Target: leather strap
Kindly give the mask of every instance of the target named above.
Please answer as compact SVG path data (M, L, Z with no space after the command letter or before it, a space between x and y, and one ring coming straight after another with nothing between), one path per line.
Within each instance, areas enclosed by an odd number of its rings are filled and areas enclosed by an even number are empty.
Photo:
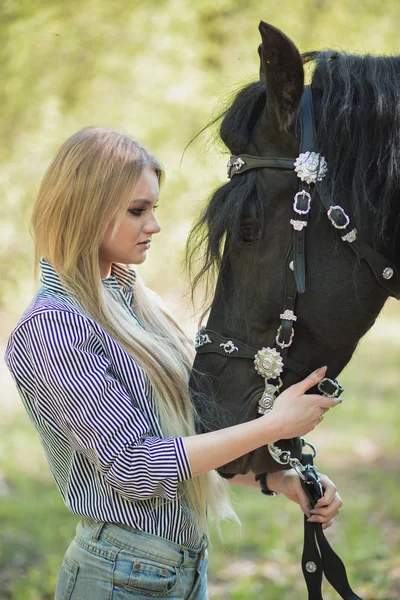
M294 159L267 157L258 157L245 154L239 155L232 155L228 163L228 178L232 179L234 175L243 173L252 169L265 168L272 168L284 170L293 171L294 167Z
M339 556L334 552L326 538L320 523L309 523L305 515L304 522L304 542L302 558L302 568L308 591L308 600L323 600L321 589L323 574L343 600L362 600L350 587L345 567ZM301 480L303 489L309 498L311 506L314 507L318 499L322 496L318 473L313 467L313 455L302 455L302 462L306 469L303 473L307 480Z
M364 259L369 266L378 282L387 290L390 296L400 299L400 274L395 264L374 250L367 244L360 240L358 234L354 241L349 241L345 240L360 262ZM336 225L341 225L341 217L345 214L348 220L348 224L343 228L337 229L341 237L348 236L352 231L356 231L351 222L350 218L346 214L343 207L333 209L334 204L332 200L331 187L330 181L326 177L318 186L318 194L323 205L327 213L331 212L331 217ZM389 279L384 278L384 273L387 273L387 269L391 270L392 274Z
M316 143L316 135L314 113L312 98L312 91L311 86L305 86L302 97L301 104L300 115L299 113L300 137L301 141L300 146L300 153L306 151L317 152Z
M306 184L299 179L298 188L298 193L295 197L293 207L294 213L294 217L291 221L293 228L293 247L294 275L298 293L302 295L305 291L306 260L305 255L305 239L311 203L311 197L308 189L304 189ZM304 90L301 102L301 109L299 115L299 123L300 135L299 154L309 151L315 151L316 145L316 138L312 97L311 86L306 86Z
M210 352L216 353L229 358L246 358L254 360L258 350L232 337L228 338L223 336L212 330L203 327L199 332L200 336L207 337L210 341L206 341L196 346L196 351L200 354ZM285 369L288 369L297 374L302 379L308 376L313 370L290 358L285 359ZM232 347L238 348L229 352Z

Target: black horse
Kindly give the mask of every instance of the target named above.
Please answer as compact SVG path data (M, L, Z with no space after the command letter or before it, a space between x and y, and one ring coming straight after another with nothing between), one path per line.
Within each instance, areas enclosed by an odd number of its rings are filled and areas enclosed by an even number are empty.
M301 56L292 41L271 25L261 22L260 79L244 88L224 114L220 129L221 138L234 156L229 163L230 181L215 191L189 238L189 260L196 258L198 249L203 249L204 264L194 281L196 285L204 276L217 275L217 281L206 330L198 333L198 348L191 385L203 432L256 418L259 412L265 381L254 368L255 353L263 348L280 353L284 363L283 372L278 368L272 381L276 391L284 389L321 365L328 365L328 377L334 380L349 361L360 339L373 324L389 295L399 297L400 220L400 57L360 56L333 51L311 52ZM304 118L304 110L314 110L317 152L326 159L328 170L323 182L309 187L296 176L293 163L299 153L302 129L299 116ZM229 477L237 473L274 471L283 467L272 459L266 447L220 468L221 474ZM300 451L299 440L277 443L297 456ZM301 108L306 92L312 97L311 107ZM312 73L311 86L305 86L305 70ZM317 155L317 167L323 171L322 159Z

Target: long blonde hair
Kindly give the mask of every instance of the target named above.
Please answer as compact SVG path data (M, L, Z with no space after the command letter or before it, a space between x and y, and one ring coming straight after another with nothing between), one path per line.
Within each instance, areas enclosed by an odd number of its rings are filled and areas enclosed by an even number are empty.
M163 172L160 163L147 149L127 135L106 128L88 127L76 133L63 144L45 173L32 216L32 231L35 241L35 265L42 256L52 264L65 288L95 321L126 350L145 371L151 384L158 418L164 437L180 437L195 434L195 415L188 388L188 382L192 359L190 344L179 326L160 304L152 298L138 277L134 287L134 311L145 327L138 327L102 284L99 263L99 249L109 223L116 218L116 227L127 210L144 169L151 166L161 182ZM226 484L214 471L181 483L178 488L194 514L200 534L206 530L206 505L218 517L235 515L229 503Z

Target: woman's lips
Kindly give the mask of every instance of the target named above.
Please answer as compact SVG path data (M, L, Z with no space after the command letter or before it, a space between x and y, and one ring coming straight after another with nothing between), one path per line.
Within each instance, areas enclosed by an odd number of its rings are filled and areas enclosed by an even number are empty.
M141 242L137 244L147 249L150 248L151 240L149 239L147 240L146 240L142 242Z

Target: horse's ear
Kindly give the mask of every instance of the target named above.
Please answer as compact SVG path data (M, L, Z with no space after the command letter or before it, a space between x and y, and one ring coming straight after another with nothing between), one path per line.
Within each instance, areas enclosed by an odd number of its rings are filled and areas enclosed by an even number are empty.
M262 43L259 49L261 64L261 70L265 77L267 90L268 109L276 116L280 129L289 130L295 122L299 108L304 86L304 73L302 61L299 51L294 44L283 32L269 24L261 21L259 27L262 39Z

